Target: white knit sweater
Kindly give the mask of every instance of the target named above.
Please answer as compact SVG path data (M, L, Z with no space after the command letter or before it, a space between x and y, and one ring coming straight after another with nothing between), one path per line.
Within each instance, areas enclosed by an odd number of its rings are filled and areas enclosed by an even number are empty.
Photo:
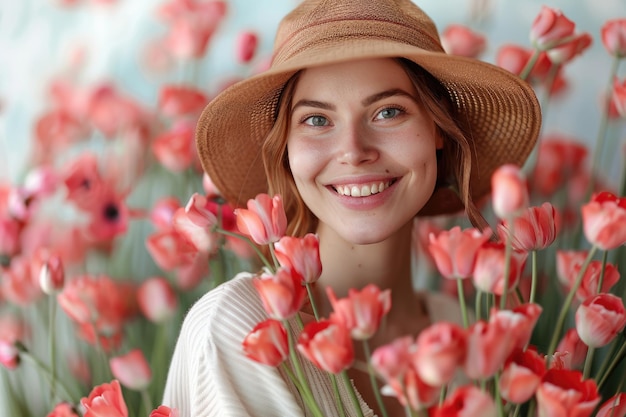
M247 334L260 322L266 320L267 316L249 274L243 273L206 294L191 308L184 321L171 363L162 404L179 409L180 417L299 417L310 416L297 390L286 375L277 368L259 364L245 357L242 347L242 343ZM314 394L325 416L336 416L334 395L330 380L325 372L321 371L307 360L302 360L303 367ZM456 301L441 294L429 293L426 299L431 321L460 321L460 312ZM344 385L339 380L339 388L349 417L357 416L356 410L351 409L352 402ZM373 411L361 400L361 406L365 417L374 417Z

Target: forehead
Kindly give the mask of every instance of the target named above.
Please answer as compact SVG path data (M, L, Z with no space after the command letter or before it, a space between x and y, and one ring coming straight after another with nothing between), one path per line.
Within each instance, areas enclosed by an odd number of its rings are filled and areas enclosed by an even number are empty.
M348 94L370 94L392 89L402 89L410 93L416 93L413 85L405 69L397 60L390 58L373 58L326 65L317 67L307 68L301 72L295 87L294 95L296 99L304 97L329 95L328 96L344 97Z

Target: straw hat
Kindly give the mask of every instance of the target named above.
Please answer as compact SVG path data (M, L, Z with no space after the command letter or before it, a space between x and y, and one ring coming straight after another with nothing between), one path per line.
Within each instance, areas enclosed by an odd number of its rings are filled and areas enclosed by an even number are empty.
M227 88L206 106L198 122L196 140L199 157L205 170L226 199L236 206L245 206L248 199L268 190L261 154L262 143L273 125L276 106L283 87L290 77L303 68L357 59L381 57L403 57L415 62L439 80L448 92L458 116L465 117L470 129L469 139L474 152L471 179L471 191L474 201L490 192L490 176L496 168L505 163L523 164L536 142L541 122L540 108L533 90L528 84L512 73L483 61L445 54L441 45L436 27L430 18L410 0L305 0L281 21L276 36L271 67L266 71ZM462 202L448 188L436 188L420 215L453 213L462 207Z

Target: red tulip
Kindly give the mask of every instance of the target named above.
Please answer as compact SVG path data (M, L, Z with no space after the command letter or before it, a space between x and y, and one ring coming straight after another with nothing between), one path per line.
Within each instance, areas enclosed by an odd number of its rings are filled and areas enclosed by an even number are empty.
M152 377L152 371L143 353L140 349L134 349L124 355L114 357L109 360L109 364L113 375L121 384L130 389L140 391L147 388L151 381Z
M601 27L601 37L604 46L610 54L618 57L622 57L626 56L626 18L619 18L615 19L609 20Z
M499 218L504 219L510 218L518 215L527 208L529 199L528 190L526 179L519 166L511 164L505 164L497 169L492 175L491 179L492 195L492 203L494 212Z
M286 236L282 237L275 245L275 253L279 263L283 267L289 268L302 277L303 283L313 283L320 277L322 270L322 266L319 251L319 240L317 235L310 233L301 238Z
M381 290L373 284L370 284L359 291L350 288L348 297L337 299L331 286L326 288L328 297L333 309L330 319L334 321L340 323L350 331L352 338L359 340L365 340L371 338L376 332L382 319L389 311L391 307L391 295L390 290L379 291Z
M562 369L549 369L543 377L536 394L539 417L568 416L587 417L591 415L595 407L599 402L601 397L598 392L596 384L593 380L583 380L581 372L577 371Z
M552 204L547 202L539 206L530 207L519 216L514 218L512 225L512 245L514 249L527 252L535 250L540 250L544 249L552 244L556 238L557 232L557 225L556 227L557 215L556 210ZM498 225L498 233L502 241L506 241L509 235L511 222L504 220Z
M465 372L470 379L482 379L492 377L501 367L515 347L514 331L509 327L504 326L502 322L498 321L485 322L484 319L476 322L468 328L467 345L467 354L465 359L464 368Z
M311 322L304 327L298 339L297 348L305 357L322 370L335 374L339 373L348 368L354 363L354 349L349 330L342 325L329 320L323 320L318 322Z
M499 380L499 387L501 395L506 400L518 404L528 401L534 394L540 383L542 378L546 371L545 360L535 350L531 349L523 350L518 348L510 356L507 360Z
M287 333L280 321L269 319L258 324L246 337L243 342L243 349L247 357L257 362L274 367L279 365L289 356L289 351Z
M583 230L588 241L599 248L605 250L613 249L626 243L626 198L619 198L608 192L601 192L593 196L590 202L582 207Z
M602 293L585 300L578 308L575 315L576 329L582 341L587 345L591 347L601 347L611 342L623 329L626 324L626 311L622 299L612 294Z
M236 209L235 213L237 220L237 226L242 233L250 237L258 244L263 245L278 241L285 233L287 225L287 221L281 197L278 195L271 197L266 194L260 194L254 199L247 200L247 209Z
M486 48L486 38L480 34L463 25L453 24L455 25L450 25L441 33L441 42L444 49L448 54L468 57L477 59Z
M473 281L475 286L483 291L503 296L504 287L505 247L503 243L487 242L478 250L473 275ZM508 289L509 292L513 290L517 284L522 273L527 257L527 252L511 251L509 272Z
M119 381L114 380L110 383L104 383L93 388L88 397L84 397L79 401L85 410L84 417L128 417L128 410L123 397Z
M474 228L467 229L462 231L458 225L447 231L441 231L436 235L432 233L429 236L429 241L428 250L442 276L449 279L463 279L472 276L474 269L476 259L476 255L481 246L488 241L491 235L491 231L487 229L482 232Z
M468 385L457 388L450 396L446 398L442 404L434 409L432 417L493 417L497 416L497 412L495 404L493 400L489 394L479 388L472 385Z
M532 24L530 34L530 40L535 47L542 50L547 50L551 48L555 45L574 34L575 24L570 20L559 10L544 6L536 17Z
M428 384L434 386L442 386L451 381L459 367L463 365L467 350L467 331L454 323L440 322L432 325L421 332L417 337L415 351L413 354L413 363L416 370L421 379Z
M567 369L576 369L583 365L588 351L588 347L580 338L575 328L567 330L556 348L556 353L562 353L561 357L563 358L564 362L563 366Z
M179 417L179 414L177 409L168 407L169 406L160 405L157 409L153 410L150 414L149 417Z
M626 417L626 392L621 393L617 394L607 400L600 408L595 417Z
M299 311L303 304L307 295L306 288L302 286L301 280L300 276L285 268L279 268L275 274L264 273L252 281L260 296L266 311L270 317L279 320L283 320L291 317Z
M615 265L608 263L604 264L601 260L592 260L588 265L584 273L581 284L576 292L576 296L579 301L583 301L592 296L596 295L600 292L608 292L620 280L620 274ZM588 253L587 251L580 251L568 250L570 251L559 250L556 255L557 271L557 276L560 282L564 284L567 289L571 288L578 276L581 270ZM601 276L603 276L602 288L598 292L598 284Z

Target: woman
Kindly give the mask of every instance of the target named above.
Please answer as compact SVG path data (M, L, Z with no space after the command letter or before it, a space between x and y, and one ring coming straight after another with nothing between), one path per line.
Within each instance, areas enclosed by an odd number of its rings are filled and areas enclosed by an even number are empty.
M536 141L540 124L539 106L531 88L507 71L482 62L444 54L433 22L409 0L305 0L281 22L277 33L272 66L267 72L236 84L215 98L202 113L197 132L197 146L204 168L227 199L239 207L262 191L282 195L289 221L288 233L299 237L311 231L319 236L323 273L315 287L315 297L324 318L332 311L324 294L329 286L339 298L372 282L382 289L391 289L393 309L372 342L373 348L406 334L416 334L435 320L460 320L457 304L439 294L414 292L411 277L411 229L414 216L455 213L464 207L471 221L480 226L481 217L473 202L489 193L490 174L503 163L523 163ZM240 344L250 330L267 317L249 275L241 275L205 295L189 312L181 332L167 382L164 404L178 408L182 416L303 416L307 414L297 390L279 370L246 360ZM305 371L325 415L336 415L331 383L325 374L306 362ZM365 416L379 415L366 374L356 369L349 370ZM392 416L394 401L386 402Z

